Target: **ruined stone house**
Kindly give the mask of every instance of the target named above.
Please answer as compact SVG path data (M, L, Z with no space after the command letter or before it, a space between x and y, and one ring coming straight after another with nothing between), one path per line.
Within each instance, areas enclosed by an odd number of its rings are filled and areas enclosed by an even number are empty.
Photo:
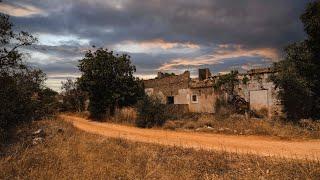
M163 103L169 104L173 104L186 107L190 112L209 113L215 113L216 109L215 104L218 98L221 97L221 93L215 92L213 85L215 81L221 75L211 75L209 69L199 69L199 74L198 78L190 78L190 72L186 70L183 74L177 75L170 75L159 72L157 77L154 79L145 80L144 82L146 95L156 95L161 99ZM274 72L269 68L265 68L261 69L254 69L238 75L241 83L236 86L236 93L243 98L249 103L250 109L255 110L259 110L264 109L268 111L269 116L274 115L280 112L279 103L277 96L277 90L272 82L268 80L269 76ZM248 82L244 84L241 80L246 77Z

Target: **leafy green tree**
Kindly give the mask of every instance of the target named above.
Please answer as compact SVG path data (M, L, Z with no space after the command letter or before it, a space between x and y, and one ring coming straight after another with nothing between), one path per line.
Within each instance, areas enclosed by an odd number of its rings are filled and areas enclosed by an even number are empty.
M242 84L248 85L247 84L250 80L247 76L246 74L242 80Z
M54 115L58 112L60 104L59 103L57 98L58 94L59 93L49 88L47 88L45 87L39 91L34 99L36 102L37 108L36 106L35 116L36 114L35 119L38 119L46 117L50 117Z
M224 97L220 97L216 102L215 107L216 107L216 111L219 111L220 108L224 106L233 111L239 113L244 113L249 109L249 105L244 98L240 97L235 91L235 87L240 84L241 80L238 78L239 72L233 70L229 73L224 75L219 76L216 80L213 86L213 88L217 91L226 92L228 96L226 100L225 101ZM249 80L246 76L245 76L241 83L247 84Z
M285 58L281 61L274 64L274 68L277 73L270 78L272 79L276 85L280 89L279 96L284 107L284 111L289 119L294 121L303 118L307 118L320 119L320 43L320 1L314 1L316 2L309 3L304 13L302 14L301 19L304 25L304 29L308 36L308 37L305 41L292 44L285 48Z
M79 68L83 75L79 78L79 82L82 89L88 92L89 100L89 105L88 109L93 118L100 118L105 115L109 115L113 116L116 107L128 106L137 102L138 97L142 96L144 92L141 81L133 76L133 74L136 70L134 65L131 64L131 61L129 56L125 54L121 55L114 55L113 51L109 51L106 49L99 48L94 52L88 51L83 59L80 61Z
M240 82L238 78L238 71L233 71L233 69L230 73L223 75L219 76L212 87L216 90L221 90L226 92L232 98L235 94L235 86L239 84Z
M87 98L86 92L85 92L80 89L78 81L72 81L71 79L67 79L67 81L63 83L61 89L62 89L62 93L61 94L63 98L63 110L69 111L80 112L81 112L85 110L85 102Z
M24 55L17 50L21 47L28 46L36 42L36 38L26 32L16 33L12 31L12 25L9 20L9 16L0 14L0 130L3 134L8 128L8 127L17 125L23 122L34 120L38 117L37 112L37 108L39 108L37 101L38 94L43 88L43 83L45 79L45 74L40 70L33 69L29 67L23 62L22 55Z

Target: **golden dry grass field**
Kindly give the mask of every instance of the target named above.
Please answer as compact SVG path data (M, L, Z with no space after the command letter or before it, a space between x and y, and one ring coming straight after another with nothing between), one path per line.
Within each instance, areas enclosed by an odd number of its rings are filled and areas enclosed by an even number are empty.
M0 168L0 179L320 179L320 162L312 160L300 160L270 157L266 157L244 154L229 153L222 151L195 150L190 148L182 148L174 146L167 146L144 143L133 142L119 138L109 138L84 132L75 128L69 123L57 119L40 121L25 125L12 132L11 139L5 146L1 147ZM44 142L37 145L32 145L32 132L42 127L46 134Z

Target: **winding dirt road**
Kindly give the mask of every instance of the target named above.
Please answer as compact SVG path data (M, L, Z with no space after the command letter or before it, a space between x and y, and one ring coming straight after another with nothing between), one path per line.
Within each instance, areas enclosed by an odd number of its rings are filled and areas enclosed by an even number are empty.
M97 122L78 117L65 115L60 115L61 118L67 121L72 122L75 127L88 132L108 137L123 138L134 141L160 144L165 145L186 147L190 147L198 149L214 150L250 154L254 154L262 156L273 156L297 159L320 159L320 140L296 141L285 141L266 137L252 136L242 136L224 135L190 132L179 132L162 130L148 129L143 129L121 125Z

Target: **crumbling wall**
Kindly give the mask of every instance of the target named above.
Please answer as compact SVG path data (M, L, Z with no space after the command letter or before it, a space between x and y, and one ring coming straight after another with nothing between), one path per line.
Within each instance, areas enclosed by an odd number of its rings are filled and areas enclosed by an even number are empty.
M176 100L177 95L179 98L179 91L179 89L182 94L180 94L180 96L185 96L184 95L182 90L181 92L181 89L188 89L189 85L190 77L190 72L187 71L180 75L174 75L172 76L155 79L145 80L144 83L146 93L148 94L159 95L166 103L168 95L169 96L173 96ZM180 105L184 102L180 97Z
M199 75L198 79L199 77L199 81L205 80L209 78L211 75L211 73L209 69L207 68L203 69L199 69L198 71Z
M144 81L145 89L146 94L159 96L163 103L167 103L167 97L174 98L174 104L181 105L188 105L189 111L194 112L215 113L215 104L217 99L220 95L215 93L213 88L214 82L214 77L207 77L211 74L208 69L204 69L199 72L199 79L190 79L190 73L187 71L181 75L163 76L159 76L159 78ZM255 69L239 75L240 81L241 82L235 89L236 93L249 102L251 110L259 110L263 108L267 109L269 113L269 116L280 114L281 106L280 108L280 103L277 97L278 92L273 83L269 81L269 76L273 73L270 69L267 68L263 69ZM248 78L248 83L241 83L244 77Z
M190 100L189 108L190 112L207 113L213 113L215 112L215 108L214 107L217 97L212 87L208 86L210 87L192 88L190 90L190 96L191 102ZM192 96L196 96L198 100L194 101L192 97Z
M174 96L174 103L177 104L189 104L190 100L190 89L179 89L178 92L178 94Z
M248 103L249 101L250 109L253 110L258 110L264 109L268 110L268 113L269 117L271 116L280 114L280 105L277 97L278 91L275 87L275 85L269 80L269 76L273 73L270 69L257 69L255 70L250 70L247 74L243 75L249 77L249 81L245 84L241 84L237 87L238 93L241 97L243 97Z

